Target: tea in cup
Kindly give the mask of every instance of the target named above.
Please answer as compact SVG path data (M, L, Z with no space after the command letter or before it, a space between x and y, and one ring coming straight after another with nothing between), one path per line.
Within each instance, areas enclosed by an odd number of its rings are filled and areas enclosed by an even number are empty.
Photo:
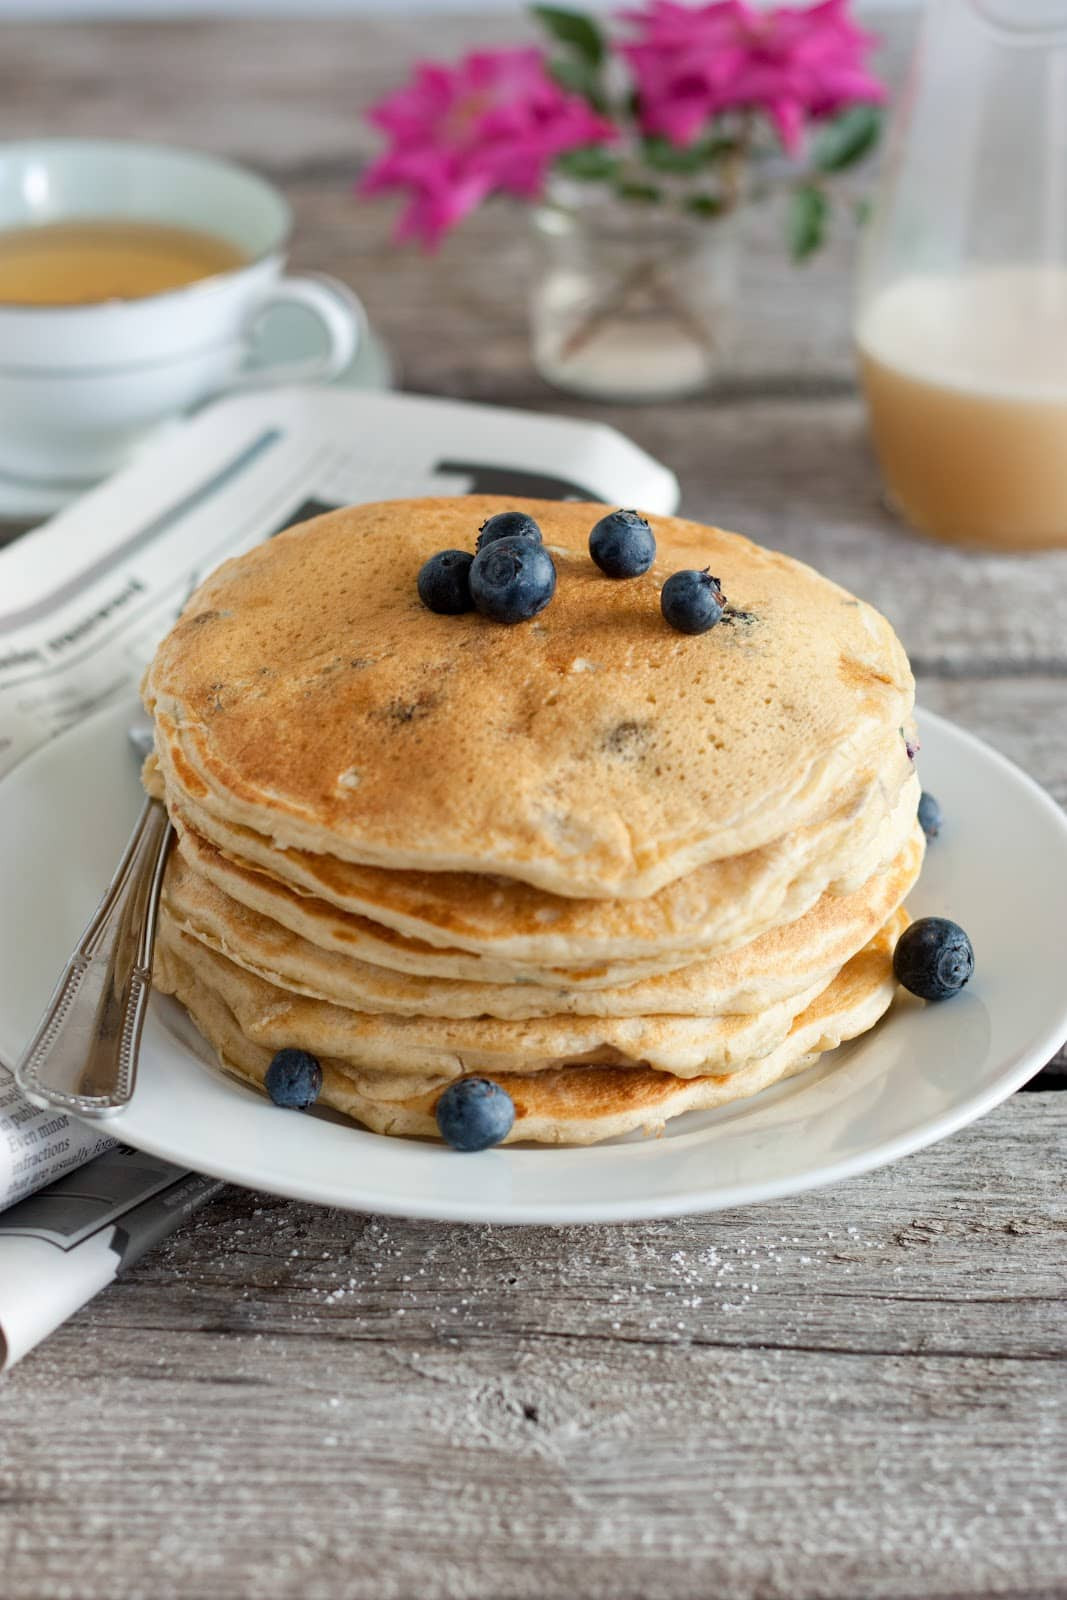
M131 142L63 139L0 144L0 473L21 480L78 485L93 481L119 466L160 423L213 396L239 388L328 379L346 368L355 354L365 322L360 302L345 285L321 275L286 276L284 269L292 218L281 192L245 168L202 154ZM245 370L257 327L270 307L293 302L306 307L324 327L329 347L322 357Z

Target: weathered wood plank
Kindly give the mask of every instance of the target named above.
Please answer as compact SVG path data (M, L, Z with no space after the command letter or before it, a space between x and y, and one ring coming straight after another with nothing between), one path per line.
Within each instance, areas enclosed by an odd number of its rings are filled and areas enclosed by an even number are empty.
M12 1532L4 1568L6 1600L164 1593L185 1596L507 1597L810 1596L1050 1595L1067 1587L1063 1475L1067 1465L1062 1164L1067 1151L1067 1099L1019 1096L968 1133L895 1167L814 1197L674 1224L519 1232L362 1219L232 1192L33 1354L0 1390L0 1488Z

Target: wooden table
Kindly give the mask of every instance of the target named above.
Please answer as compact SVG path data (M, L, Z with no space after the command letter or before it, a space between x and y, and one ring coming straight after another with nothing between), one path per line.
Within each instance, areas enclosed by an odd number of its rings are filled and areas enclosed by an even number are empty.
M698 1597L1047 1597L1067 1595L1063 1157L1067 1151L1067 1098L1055 1071L966 1133L891 1169L806 1198L681 1223L522 1232L359 1218L232 1190L40 1348L0 1388L0 1590L7 1600L123 1600L137 1596L327 1600ZM917 665L923 702L976 730L1067 800L1067 553L1034 560L965 555L917 541L882 511L854 384L846 330L850 239L800 273L783 263L772 215L753 219L737 363L715 398L647 408L582 407L551 392L530 373L523 309L532 253L522 215L504 208L475 219L432 263L389 248L384 212L353 203L350 182L372 146L358 114L415 56L521 33L521 22L467 20L6 27L0 35L0 135L125 133L202 145L249 159L284 185L297 211L296 264L333 270L358 285L410 388L595 416L620 426L680 473L686 510L789 549L870 598L894 619ZM909 24L891 28L887 70L898 77Z

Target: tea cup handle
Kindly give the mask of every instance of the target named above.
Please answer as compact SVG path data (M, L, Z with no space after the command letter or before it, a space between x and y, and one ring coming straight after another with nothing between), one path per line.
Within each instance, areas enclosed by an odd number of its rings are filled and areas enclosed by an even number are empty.
M226 387L228 391L270 387L284 384L329 381L347 368L355 356L366 326L366 314L359 298L341 281L325 274L289 275L279 280L256 309L249 326L249 343L254 342L256 330L263 319L276 307L297 304L315 314L326 333L329 347L321 356L275 363L241 371Z

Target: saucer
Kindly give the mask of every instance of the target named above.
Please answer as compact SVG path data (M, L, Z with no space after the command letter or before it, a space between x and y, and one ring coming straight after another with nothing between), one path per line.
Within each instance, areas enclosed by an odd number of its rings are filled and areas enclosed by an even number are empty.
M252 372L264 366L303 360L321 353L325 337L314 319L298 307L280 306L266 317L248 366ZM61 510L93 487L94 483L68 482L57 483L23 479L0 474L0 523L25 523L27 528ZM332 382L334 386L370 391L388 390L394 386L395 369L386 347L371 328L366 326L353 362ZM9 531L0 526L0 545Z

